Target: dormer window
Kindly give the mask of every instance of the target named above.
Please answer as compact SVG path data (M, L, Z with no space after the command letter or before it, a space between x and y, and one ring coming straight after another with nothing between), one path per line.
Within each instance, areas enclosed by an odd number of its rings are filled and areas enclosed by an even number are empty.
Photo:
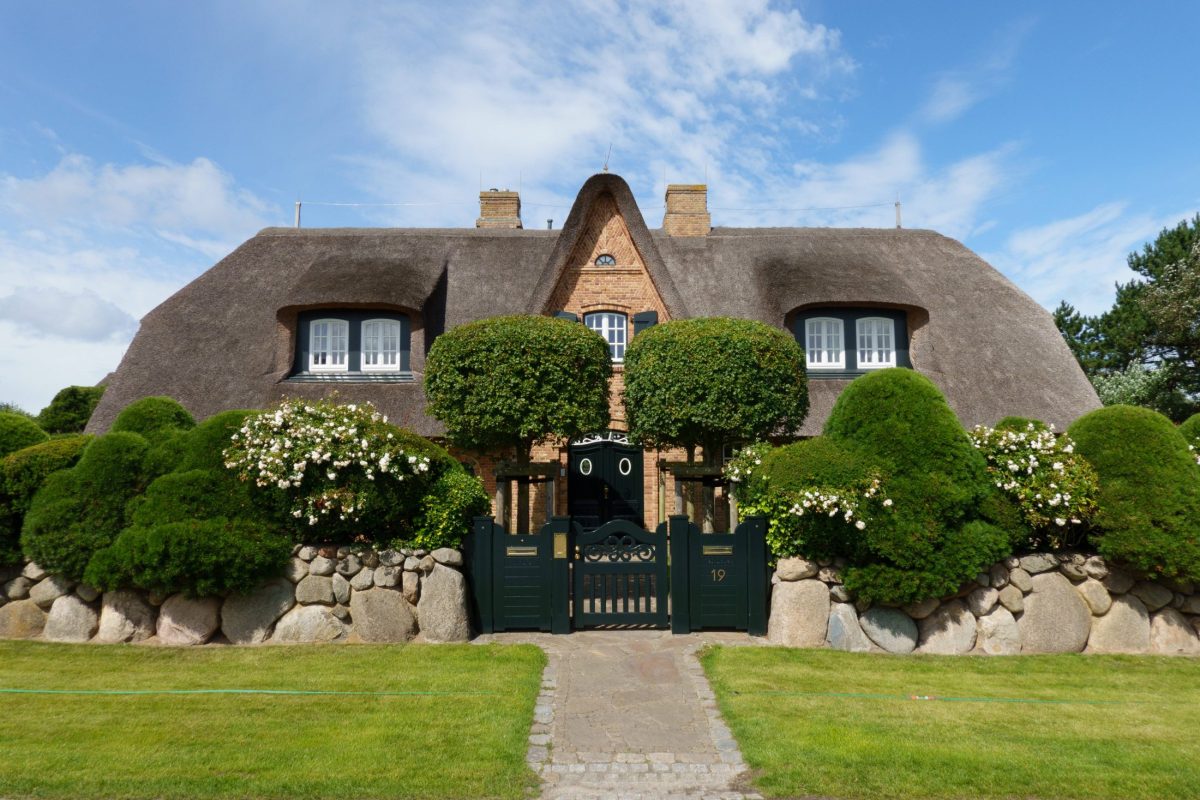
M615 312L598 312L586 314L584 318L585 325L590 329L600 334L608 344L613 363L623 363L627 340L628 324L626 315Z
M860 369L873 369L896 366L894 344L894 324L892 319L877 317L869 317L856 320L858 347L858 365Z
M843 330L843 320L827 317L818 317L807 320L805 324L805 339L806 361L809 369L845 369Z
M308 370L315 372L345 372L348 368L348 336L349 326L347 320L337 319L320 319L310 322Z
M410 340L409 319L403 313L375 310L330 309L321 311L301 312L298 317L296 351L291 381L412 381L409 363Z
M599 255L595 260L594 264L599 267L612 266L616 266L616 258L608 253Z

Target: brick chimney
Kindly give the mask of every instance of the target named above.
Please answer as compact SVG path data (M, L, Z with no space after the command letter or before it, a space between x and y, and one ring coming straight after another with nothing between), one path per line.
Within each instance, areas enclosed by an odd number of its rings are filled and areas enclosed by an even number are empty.
M662 228L669 236L707 236L711 228L711 218L707 208L707 185L671 185L667 186L665 203L666 207Z
M480 216L476 222L476 228L495 228L518 229L523 228L520 216L520 198L517 192L505 190L502 191L494 188L480 193Z

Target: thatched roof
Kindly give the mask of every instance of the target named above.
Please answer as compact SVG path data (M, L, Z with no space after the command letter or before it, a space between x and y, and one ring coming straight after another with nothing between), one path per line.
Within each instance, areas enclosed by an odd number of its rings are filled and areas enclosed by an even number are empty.
M414 321L413 366L417 380L411 383L338 384L343 399L371 400L392 419L428 436L440 433L440 424L426 416L419 377L425 349L438 333L457 324L496 315L542 310L569 256L592 201L606 192L614 198L672 317L721 315L757 319L780 327L796 309L821 305L890 306L909 310L911 363L938 385L965 424L992 423L1009 414L1040 418L1063 428L1081 414L1099 406L1097 397L1044 309L961 243L928 230L775 228L714 228L708 236L679 238L648 230L624 180L608 173L587 180L562 231L482 229L265 229L147 315L109 385L88 430L105 430L123 406L148 394L174 396L200 419L224 409L262 407L282 397L327 392L327 385L284 382L292 365L294 313L309 307L370 306L407 311ZM844 380L811 380L812 408L804 433L818 433Z

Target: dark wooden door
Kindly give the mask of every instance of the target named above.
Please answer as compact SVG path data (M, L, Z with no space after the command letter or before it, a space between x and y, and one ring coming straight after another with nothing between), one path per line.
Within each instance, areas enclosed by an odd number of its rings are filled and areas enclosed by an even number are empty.
M568 512L586 531L591 531L610 521L622 520L643 526L643 451L636 446L612 441L598 441L585 444L574 444L569 447Z

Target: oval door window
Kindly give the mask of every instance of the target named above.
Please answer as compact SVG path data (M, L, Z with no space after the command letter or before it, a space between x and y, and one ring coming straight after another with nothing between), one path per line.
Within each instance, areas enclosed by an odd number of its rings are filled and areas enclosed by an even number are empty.
M578 467L581 474L586 476L591 474L592 470L592 462L587 457L580 460Z
M619 460L618 469L622 476L627 476L631 473L632 465L629 458L623 458Z

